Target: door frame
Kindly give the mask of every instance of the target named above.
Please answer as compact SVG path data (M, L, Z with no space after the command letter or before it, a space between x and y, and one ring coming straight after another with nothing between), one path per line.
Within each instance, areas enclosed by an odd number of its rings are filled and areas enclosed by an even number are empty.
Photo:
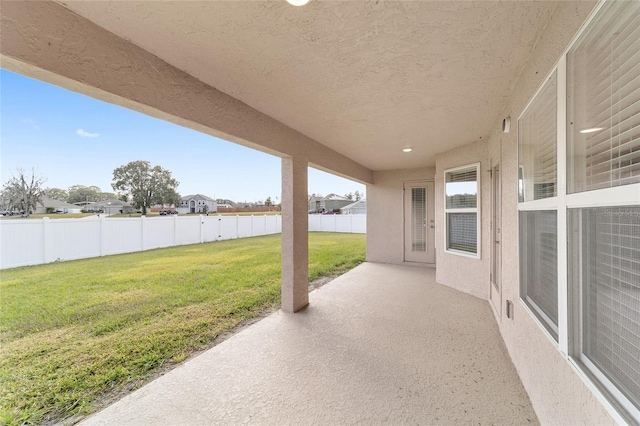
M403 195L402 200L403 222L403 262L415 264L435 265L436 260L435 241L435 181L432 179L420 179L418 180L407 180L402 182ZM407 211L407 199L410 195L407 190L414 187L426 187L426 221L425 226L427 231L426 236L426 250L425 258L421 260L409 259L407 247L410 236L407 231L410 212Z
M489 299L499 322L502 320L502 299L503 295L502 274L502 182L501 163L499 158L491 162L491 219L490 234L491 238L490 263Z

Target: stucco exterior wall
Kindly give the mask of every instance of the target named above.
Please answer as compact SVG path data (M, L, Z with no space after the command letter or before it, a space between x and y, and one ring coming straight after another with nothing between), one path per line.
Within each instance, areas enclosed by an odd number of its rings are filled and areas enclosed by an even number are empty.
M373 173L374 185L367 185L367 261L374 262L401 264L404 260L404 249L403 183L409 181L423 180L432 181L435 175L435 168L422 168L418 169L412 169L388 171L378 171Z
M449 166L466 164L475 161L489 161L482 164L483 252L481 261L467 260L438 252L437 276L438 282L487 298L490 268L489 243L489 220L491 216L491 199L489 170L491 161L497 159L501 160L502 182L502 302L497 320L507 348L542 424L613 424L614 420L574 370L564 356L545 334L519 301L519 264L517 190L517 119L539 86L551 70L594 7L595 1L579 2L560 2L545 30L535 47L527 64L512 91L512 95L500 116L496 118L494 130L488 138L486 150L481 153L478 143L438 156L436 180L438 191L442 195L443 170ZM501 119L509 115L512 120L512 128L509 134L502 133ZM505 300L514 301L514 319L507 319L505 309ZM437 206L438 224L443 223L443 208ZM444 232L441 225L438 233ZM488 156L482 160L483 152Z
M488 147L487 141L479 141L436 156L436 198L435 202L436 210L436 253L437 259L436 282L446 285L484 299L488 298L489 281L490 217L490 180L488 171L490 168L487 151ZM479 178L480 198L479 213L481 217L480 224L480 258L476 259L446 252L445 247L444 178L445 170L461 166L469 165L475 163L480 163Z

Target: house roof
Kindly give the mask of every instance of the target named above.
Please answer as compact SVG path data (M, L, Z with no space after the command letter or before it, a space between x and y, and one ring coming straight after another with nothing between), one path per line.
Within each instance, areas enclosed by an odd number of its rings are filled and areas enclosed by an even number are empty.
M332 193L322 198L323 200L332 201L350 201L348 198Z
M130 204L117 199L109 199L100 201L94 203L94 205L103 205L105 206L111 204L109 205L116 206L130 206Z
M471 0L443 2L428 1L396 2L315 1L299 9L281 1L231 2L150 2L146 1L58 2L74 12L198 79L371 170L390 170L434 166L436 154L486 138L501 122L504 104L549 21L563 1L500 1ZM593 7L592 2L570 2L575 13ZM411 155L400 150L407 145L414 146ZM537 70L541 82L547 69Z
M65 202L65 201L56 200L48 197L43 197L42 202L42 206L44 207L61 208L73 209L77 209L80 207L79 206Z
M181 200L186 201L193 199L200 200L204 200L214 202L216 202L217 201L207 196L200 194L195 194L193 195L189 195L182 197L181 196Z
M366 200L360 200L345 206L340 209L343 210L355 208L366 208Z

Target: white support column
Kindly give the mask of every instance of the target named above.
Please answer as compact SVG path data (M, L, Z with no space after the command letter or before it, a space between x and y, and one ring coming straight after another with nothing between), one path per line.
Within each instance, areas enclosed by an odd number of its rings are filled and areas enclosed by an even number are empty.
M282 269L281 296L282 310L286 312L297 312L308 304L308 229L307 178L308 162L306 158L294 157L282 158Z

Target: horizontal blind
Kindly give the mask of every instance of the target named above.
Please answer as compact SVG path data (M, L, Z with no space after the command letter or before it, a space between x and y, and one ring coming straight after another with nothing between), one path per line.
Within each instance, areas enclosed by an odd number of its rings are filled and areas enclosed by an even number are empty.
M636 1L610 2L604 6L588 30L578 40L567 56L568 72L568 142L569 158L573 160L568 176L570 192L579 192L640 182L640 2Z
M569 247L574 256L580 256L583 266L583 352L636 407L640 408L640 315L640 207L619 207L582 209L582 225L581 230L583 245L582 252L575 252L576 247Z
M520 211L520 269L521 297L533 310L551 333L557 338L558 308L557 219L557 211Z
M524 185L524 201L529 201L557 196L557 191L556 185L557 179L557 76L555 70L519 121L519 145L520 165L523 171Z
M473 253L477 253L477 213L447 213L448 227L448 249L456 250Z
M411 228L412 242L412 251L426 252L426 188L422 187L411 188L412 218Z

